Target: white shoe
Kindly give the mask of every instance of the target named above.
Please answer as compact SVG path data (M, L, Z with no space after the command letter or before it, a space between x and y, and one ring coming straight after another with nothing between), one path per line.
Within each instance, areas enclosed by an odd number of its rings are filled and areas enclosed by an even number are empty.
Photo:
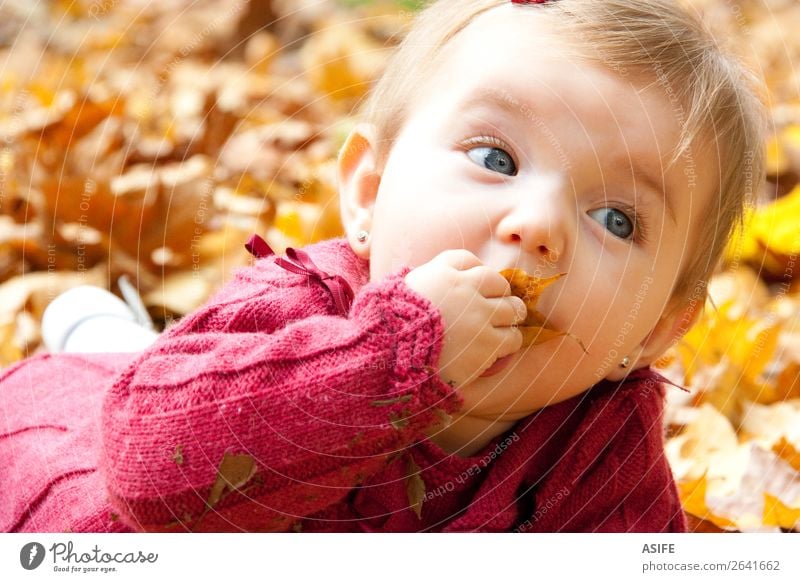
M127 304L111 293L98 287L90 286L78 286L59 295L49 304L44 313L41 326L43 341L48 350L52 352L134 352L141 351L150 345L159 336L156 332L142 325L134 312Z

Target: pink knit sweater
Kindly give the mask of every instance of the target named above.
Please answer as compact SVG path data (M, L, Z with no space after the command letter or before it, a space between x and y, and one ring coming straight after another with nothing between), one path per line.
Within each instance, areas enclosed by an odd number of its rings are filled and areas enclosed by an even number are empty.
M526 417L471 458L446 454L423 434L425 429L461 406L461 399L435 372L444 332L438 309L403 283L407 267L377 283L368 283L368 263L355 256L342 238L305 248L320 270L341 275L355 294L346 314L320 279L283 269L270 256L243 270L210 301L166 331L153 346L141 354L41 355L14 365L0 375L0 528L4 531L444 531L684 531L686 524L663 449L662 409L664 389L659 375L649 370L638 371L621 384L602 382L586 393Z

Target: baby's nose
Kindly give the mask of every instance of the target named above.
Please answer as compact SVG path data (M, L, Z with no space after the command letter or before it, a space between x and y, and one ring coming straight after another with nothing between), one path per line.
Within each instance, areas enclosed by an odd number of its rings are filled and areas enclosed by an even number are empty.
M532 252L539 255L544 260L550 262L556 262L560 256L559 246L550 240L551 237L546 237L548 241L539 243L538 245L526 245L528 252ZM511 241L516 242L523 242L522 237L518 234L511 234Z
M554 203L538 203L534 201L516 207L507 214L498 225L496 235L503 242L520 245L525 252L536 255L547 262L556 262L561 258L568 243L569 234L569 219L567 215L567 209Z

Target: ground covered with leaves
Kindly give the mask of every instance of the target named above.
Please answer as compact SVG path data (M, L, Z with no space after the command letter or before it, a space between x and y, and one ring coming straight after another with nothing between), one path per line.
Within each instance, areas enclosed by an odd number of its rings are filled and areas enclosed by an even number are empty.
M0 10L0 365L8 365L42 349L39 325L44 307L60 292L79 284L95 284L118 292L117 281L124 274L138 288L152 317L161 325L196 308L249 257L242 246L252 232L261 232L277 252L341 234L334 180L334 157L354 119L353 110L413 17L418 1L206 0L54 0L50 3L4 0ZM660 364L664 373L690 391L670 390L667 414L668 453L693 530L703 531L800 531L800 276L800 103L795 63L800 62L800 6L792 0L685 0L767 80L774 129L767 144L769 181L749 210L747 226L729 249L726 270L711 280L711 299L700 322Z

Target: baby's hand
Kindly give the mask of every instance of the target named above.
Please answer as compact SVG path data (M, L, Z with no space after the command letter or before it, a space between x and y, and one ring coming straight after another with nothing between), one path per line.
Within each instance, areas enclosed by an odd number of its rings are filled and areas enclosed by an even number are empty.
M467 250L446 250L430 261L410 271L404 278L408 286L431 301L441 312L444 324L444 342L439 364L441 378L457 389L472 383L499 358L512 354L522 347L522 334L515 326L526 318L527 311L523 300L511 295L510 283L495 270L482 264L476 256Z

